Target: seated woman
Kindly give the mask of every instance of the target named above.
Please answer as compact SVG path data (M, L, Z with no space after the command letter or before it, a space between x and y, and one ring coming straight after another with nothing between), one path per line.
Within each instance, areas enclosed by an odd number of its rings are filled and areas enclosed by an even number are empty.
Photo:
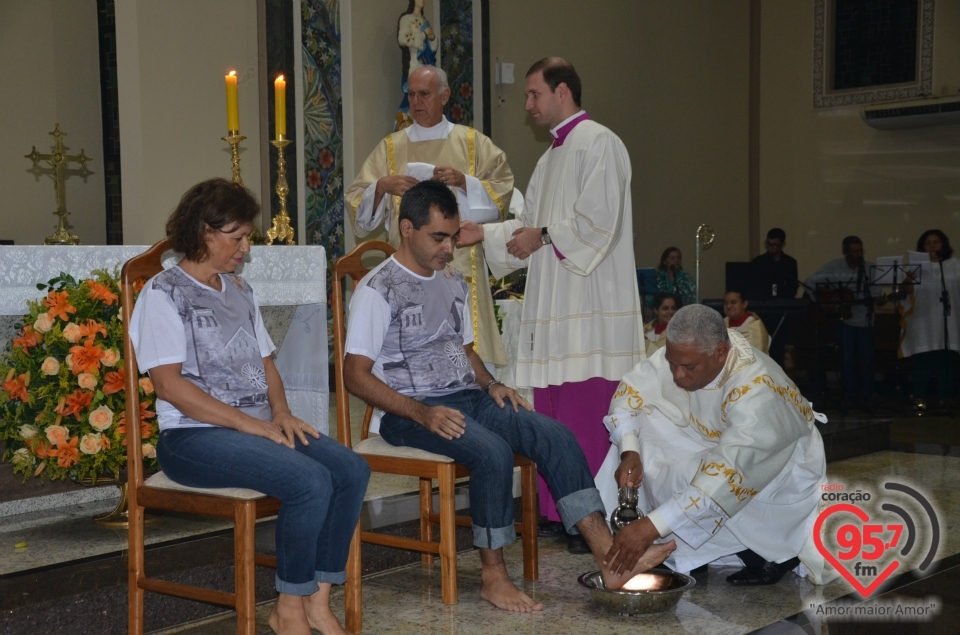
M739 333L756 349L768 355L769 351L770 337L762 321L757 314L747 311L748 303L739 290L728 290L723 297L724 320L727 327Z
M649 358L658 350L664 347L666 343L665 330L670 320L680 307L680 300L672 293L659 292L653 296L653 308L656 318L644 325L644 334L646 341L646 354Z
M682 305L692 304L696 302L696 283L692 276L682 269L682 253L677 247L668 247L661 255L660 263L656 268L656 283L658 292L672 293L680 299ZM647 306L653 306L653 298L647 296Z
M283 383L270 354L275 348L267 333L252 289L235 271L250 250L249 237L260 206L244 187L219 178L199 183L186 192L166 224L167 236L175 250L185 255L178 265L148 280L136 304L130 326L130 334L141 369L148 370L156 390L160 433L156 455L165 474L176 483L196 488L249 488L282 501L276 523L277 589L279 596L268 621L276 633L309 635L311 627L327 635L345 633L328 605L332 584L343 584L348 551L370 475L366 460L293 415L287 405Z

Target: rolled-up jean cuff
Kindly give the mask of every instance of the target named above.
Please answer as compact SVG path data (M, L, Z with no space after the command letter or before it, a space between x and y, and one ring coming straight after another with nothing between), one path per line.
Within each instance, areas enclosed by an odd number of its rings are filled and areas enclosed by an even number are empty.
M345 571L333 572L317 571L315 575L315 582L320 583L326 583L338 585L343 585L346 580L346 572Z
M592 513L597 512L604 516L605 511L601 497L596 488L589 488L574 492L556 501L557 510L564 524L566 531L571 534L580 534L575 524Z
M276 580L276 589L278 593L282 593L290 595L301 596L308 596L318 591L317 581L313 580L302 583L293 583L282 581L277 575Z
M516 533L514 525L501 528L486 528L473 524L474 546L478 548L485 549L496 550L511 544L516 541Z

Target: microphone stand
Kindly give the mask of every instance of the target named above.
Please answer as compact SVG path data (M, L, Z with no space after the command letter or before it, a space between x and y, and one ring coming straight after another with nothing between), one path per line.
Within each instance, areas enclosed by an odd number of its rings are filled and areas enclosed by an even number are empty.
M951 303L948 291L946 287L943 266L943 258L938 258L939 265L941 276L941 294L940 301L942 305L944 336L944 345L943 350L948 351L949 347L948 319L952 311Z

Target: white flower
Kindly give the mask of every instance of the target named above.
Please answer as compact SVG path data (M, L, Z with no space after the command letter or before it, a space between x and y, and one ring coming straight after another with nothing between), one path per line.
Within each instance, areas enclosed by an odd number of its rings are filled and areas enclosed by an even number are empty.
M22 438L26 440L34 437L38 432L37 428L31 425L26 424L19 426L19 433Z

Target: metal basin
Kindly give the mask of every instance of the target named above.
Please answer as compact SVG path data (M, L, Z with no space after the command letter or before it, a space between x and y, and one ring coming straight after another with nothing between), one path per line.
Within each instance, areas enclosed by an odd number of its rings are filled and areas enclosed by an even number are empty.
M655 568L637 576L631 581L643 586L645 590L630 590L624 589L610 590L605 587L600 571L585 572L578 578L578 582L589 590L595 602L605 608L618 613L629 615L653 613L669 610L676 606L684 592L696 586L696 580L690 576L660 568Z

